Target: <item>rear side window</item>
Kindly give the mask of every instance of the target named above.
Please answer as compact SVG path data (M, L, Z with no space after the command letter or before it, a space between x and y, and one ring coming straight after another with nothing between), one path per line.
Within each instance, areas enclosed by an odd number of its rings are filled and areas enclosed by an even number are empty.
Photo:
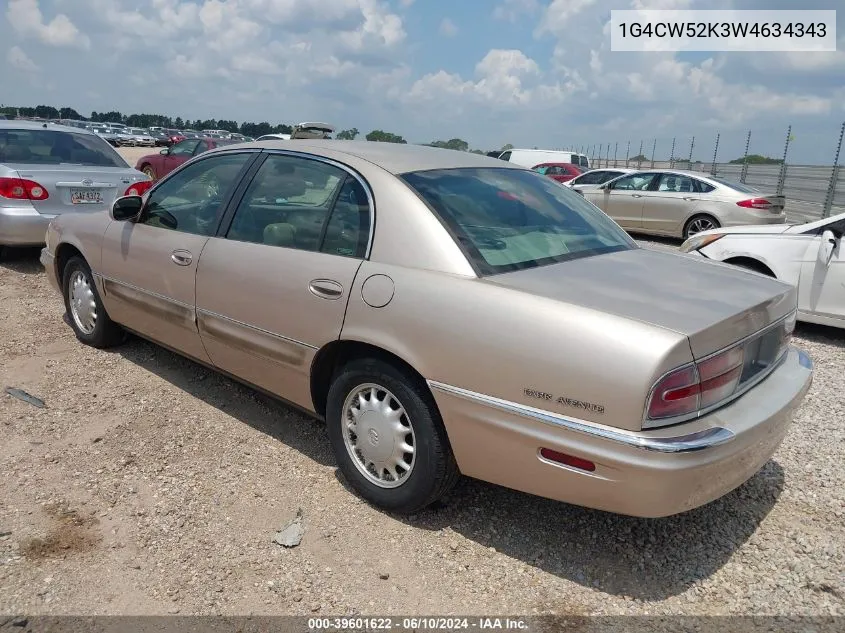
M603 213L577 193L533 171L491 168L437 170L407 173L402 177L430 207L450 230L480 275L488 275L530 268L605 253L638 248L633 239Z
M724 179L719 177L708 176L713 180L738 192L750 194L759 193L759 190L741 183Z
M510 161L511 155L511 151L507 151L502 154L499 157L501 160Z
M86 134L49 129L28 129L2 128L0 132L0 162L45 165L69 164L86 166L126 168L130 167L113 148L104 139L92 134Z

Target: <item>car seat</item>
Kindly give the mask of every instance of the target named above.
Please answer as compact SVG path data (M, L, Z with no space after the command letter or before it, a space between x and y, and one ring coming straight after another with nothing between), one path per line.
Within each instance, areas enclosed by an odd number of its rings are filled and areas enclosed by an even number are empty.
M266 226L263 232L263 243L271 246L286 247L290 248L295 246L296 235L297 231L295 227L288 223L274 223Z

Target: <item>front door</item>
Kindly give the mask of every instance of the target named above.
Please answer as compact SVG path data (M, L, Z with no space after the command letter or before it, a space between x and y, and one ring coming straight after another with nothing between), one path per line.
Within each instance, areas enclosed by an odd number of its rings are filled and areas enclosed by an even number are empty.
M200 334L213 363L219 368L298 405L311 409L310 367L317 350L340 336L349 293L368 246L371 222L371 206L363 182L335 164L273 152L266 157L228 220L231 224L205 246L197 272L197 314Z
M845 247L842 236L845 226L845 221L841 221L824 228L831 229L835 237L833 243L826 243L823 235L816 236L806 251L802 267L799 285L799 310L814 313L822 317L840 319L845 318Z
M164 156L163 165L163 170L157 176L161 178L192 158L200 142L200 139L186 139L173 145Z
M655 183L653 183L648 191L643 192L642 223L643 230L650 233L681 235L685 220L693 215L697 207L700 197L696 190L695 184L692 178L682 174L660 173Z
M244 166L255 153L242 152L220 154L197 162L174 174L151 191L139 222L111 222L104 236L100 268L105 292L103 300L111 318L131 329L160 343L203 361L209 361L197 332L195 317L195 278L200 255L209 238L217 229L227 195L234 187Z
M636 173L613 181L607 188L583 191L585 198L598 206L621 226L627 229L638 229L642 227L642 212L644 196L652 180L657 176L653 173Z

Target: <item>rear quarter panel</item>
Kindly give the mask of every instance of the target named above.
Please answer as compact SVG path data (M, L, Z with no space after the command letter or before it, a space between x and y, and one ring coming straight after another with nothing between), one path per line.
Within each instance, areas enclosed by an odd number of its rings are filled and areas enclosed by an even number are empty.
M69 245L74 247L81 253L94 273L101 273L102 251L103 236L107 228L112 221L108 211L79 214L69 213L63 214L52 220L48 228L48 242L50 250L55 256L61 252L63 246Z
M369 343L392 352L410 364L428 380L618 428L640 430L647 392L661 374L692 359L688 340L681 334L491 284L472 277L371 262L364 262L352 289L341 338ZM366 303L367 281L372 275L385 275L394 281L392 299L384 307L374 308ZM587 408L571 404L572 400L596 406ZM383 277L376 285L384 287Z

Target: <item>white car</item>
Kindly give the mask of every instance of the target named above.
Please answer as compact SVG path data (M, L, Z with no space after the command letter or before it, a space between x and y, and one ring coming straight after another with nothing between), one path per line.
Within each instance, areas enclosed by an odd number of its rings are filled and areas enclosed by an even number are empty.
M842 237L845 232L845 213L801 225L743 226L710 230L698 233L686 241L681 247L682 252L737 266L793 284L798 288L798 320L836 327L845 328L845 256L842 245Z

